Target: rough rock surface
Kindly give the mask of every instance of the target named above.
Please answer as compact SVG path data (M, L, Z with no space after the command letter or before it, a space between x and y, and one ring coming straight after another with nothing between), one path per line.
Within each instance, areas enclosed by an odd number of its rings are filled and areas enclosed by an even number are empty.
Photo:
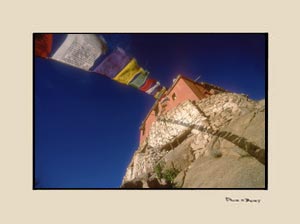
M250 99L245 95L230 93L221 93L195 102L186 101L167 113L158 117L151 127L148 139L140 145L126 171L121 188L166 188L170 187L195 188L265 188L265 104L264 100L258 102ZM176 175L171 182L163 179L157 172L156 167L162 163L162 173L172 170L177 170Z

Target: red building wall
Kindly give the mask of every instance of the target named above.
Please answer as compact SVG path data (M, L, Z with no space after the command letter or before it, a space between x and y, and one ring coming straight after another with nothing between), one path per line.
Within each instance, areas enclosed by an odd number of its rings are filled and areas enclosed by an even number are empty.
M168 94L167 96L169 100L167 102L166 100L165 112L169 111L170 110L178 105L183 102L187 100L198 100L201 95L200 93L193 91L191 87L188 84L187 80L185 80L181 78L171 90ZM160 110L162 110L162 104L160 103L159 102Z
M140 144L146 139L149 134L150 128L152 124L156 119L159 114L167 112L181 103L187 100L198 100L206 97L211 94L200 84L187 79L183 77L179 77L174 86L172 86L170 91L168 92L166 96L168 100L161 104L162 98L157 104L148 115L145 120L141 128L140 133Z

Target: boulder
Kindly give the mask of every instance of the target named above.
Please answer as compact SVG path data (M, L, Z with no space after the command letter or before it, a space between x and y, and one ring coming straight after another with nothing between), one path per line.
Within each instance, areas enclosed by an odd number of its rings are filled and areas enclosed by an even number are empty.
M226 155L218 158L208 157L201 157L196 160L186 174L183 186L181 187L186 188L265 188L265 168L263 164L262 164L252 157L243 157L239 158L230 155Z
M184 141L174 149L168 152L163 158L165 164L164 165L164 170L170 169L174 168L181 171L182 170L186 169L191 163L194 159L194 157L191 151L191 148L189 147L192 141L194 140L192 136Z

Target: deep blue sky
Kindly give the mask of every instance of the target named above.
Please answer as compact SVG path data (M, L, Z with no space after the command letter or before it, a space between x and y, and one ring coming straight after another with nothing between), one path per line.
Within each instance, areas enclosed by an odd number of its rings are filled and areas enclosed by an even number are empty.
M83 71L54 61L35 58L34 91L35 119L35 176L39 188L118 188L134 152L137 148L139 140L139 126L154 102L154 98L132 87L123 85L98 74ZM190 78L194 79L201 75L200 80L218 85L233 92L244 93L257 100L265 98L265 84L266 80L265 67L265 35L261 34L103 34L110 49L119 46L136 58L140 66L150 71L150 75L158 80L168 88L177 74L182 74ZM55 49L66 35L55 34Z

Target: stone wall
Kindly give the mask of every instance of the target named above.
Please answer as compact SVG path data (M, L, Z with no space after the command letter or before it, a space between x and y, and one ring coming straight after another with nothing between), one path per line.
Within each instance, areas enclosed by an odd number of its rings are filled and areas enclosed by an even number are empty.
M191 125L195 123L200 123L198 118L200 114L196 107L192 103L192 102L188 100L179 105L168 112L158 117L156 121L152 123L149 134L148 139L148 145L151 147L160 147L170 142L179 135L188 129Z
M196 126L199 130L199 127L206 129L218 130L223 125L234 117L241 115L243 113L247 113L254 109L255 101L253 101L244 96L231 93L224 93L211 96L198 101L198 102L188 100L179 105L165 114L158 117L151 127L148 139L148 145L151 147L160 147L174 140L179 135L191 127Z

